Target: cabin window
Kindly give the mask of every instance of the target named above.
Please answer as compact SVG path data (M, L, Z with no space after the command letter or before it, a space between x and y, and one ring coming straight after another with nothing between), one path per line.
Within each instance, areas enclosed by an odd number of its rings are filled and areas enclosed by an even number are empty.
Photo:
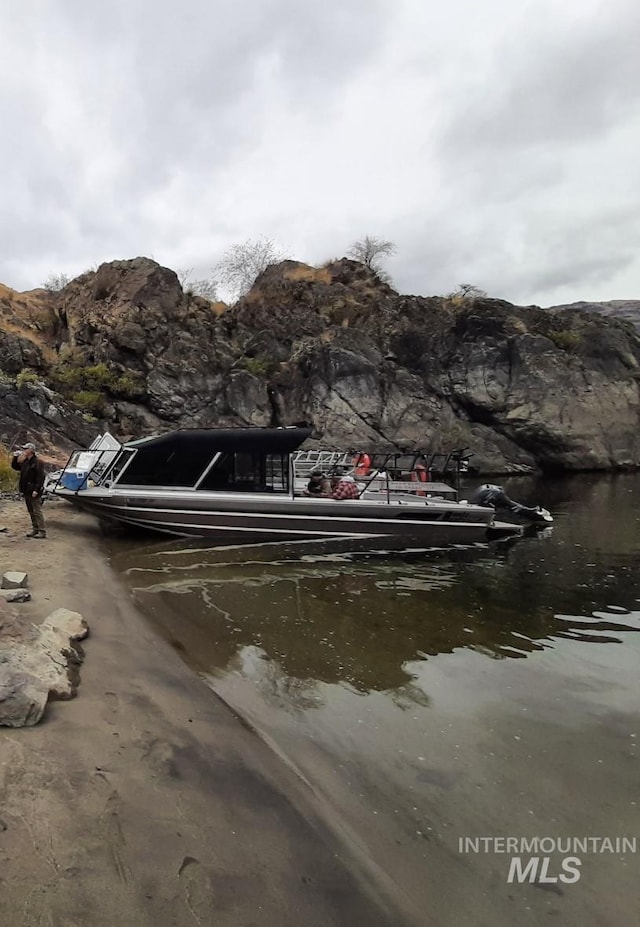
M259 487L260 479L260 460L250 453L242 452L237 452L233 455L234 489L246 489L252 491Z
M267 488L276 492L289 492L289 460L288 455L276 454L270 454L265 459L265 480Z
M288 492L288 455L258 455L246 452L227 452L220 457L197 489L204 491L259 492Z

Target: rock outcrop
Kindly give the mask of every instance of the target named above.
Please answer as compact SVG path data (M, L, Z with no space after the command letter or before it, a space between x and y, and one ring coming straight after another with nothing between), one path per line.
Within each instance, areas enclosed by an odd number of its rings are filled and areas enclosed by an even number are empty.
M471 447L475 463L482 472L546 469L610 469L640 466L640 337L627 323L576 310L555 311L515 306L499 300L402 297L360 263L342 259L317 269L288 260L265 270L245 297L232 308L184 293L175 273L145 258L107 264L74 280L59 293L0 295L0 359L10 414L0 411L0 441L24 415L36 438L38 425L49 443L87 442L104 425L123 437L182 426L311 424L316 444L326 446Z
M567 310L572 311L576 310L596 313L604 317L620 321L627 321L640 331L640 300L611 300L602 302L591 302L581 301L570 304L565 304L551 307L551 311L558 312Z
M43 373L41 378L32 381L18 382L5 375L0 367L0 443L8 449L11 444L36 438L41 451L53 460L64 460L73 449L89 444L95 435L95 418L86 418L80 409L46 385Z

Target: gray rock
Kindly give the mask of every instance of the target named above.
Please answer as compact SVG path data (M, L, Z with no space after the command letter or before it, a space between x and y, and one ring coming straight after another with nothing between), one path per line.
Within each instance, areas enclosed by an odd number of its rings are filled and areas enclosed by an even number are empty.
M0 589L0 596L7 602L11 602L16 603L28 601L31 599L31 594L26 588L19 588L15 589Z
M3 630L4 649L0 653L0 726L18 727L36 724L41 718L48 699L69 699L75 696L79 682L79 668L84 655L78 644L88 633L88 626L80 614L66 609L57 609L39 626L25 628L10 615L8 619L8 627Z
M11 727L15 728L35 725L41 720L48 698L48 688L46 684L31 674L15 668L9 663L0 663L0 726Z
M46 685L51 699L69 699L75 696L79 678L77 669L83 658L82 651L75 644L88 635L88 626L80 614L66 609L57 609L37 629L37 638L26 645L18 645L12 649L12 663L18 668L37 677Z
M20 571L8 571L3 574L0 586L3 589L12 589L25 588L28 584L28 574Z
M26 441L27 436L36 442L39 448L43 449L54 446L60 450L61 454L67 454L77 447L77 442L88 446L95 436L96 428L85 421L82 412L67 401L56 397L56 407L60 413L59 424L52 423L48 413L49 401L44 394L46 389L40 385L28 383L19 388L12 381L0 382L0 425L5 432L15 433L19 431ZM39 391L43 392L42 404L38 406L42 414L33 411L31 399Z

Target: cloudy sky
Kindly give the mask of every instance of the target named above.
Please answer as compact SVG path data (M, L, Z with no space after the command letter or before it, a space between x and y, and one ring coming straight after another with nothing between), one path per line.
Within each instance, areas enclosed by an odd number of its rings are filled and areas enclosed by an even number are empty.
M634 0L225 0L5 0L0 5L0 171L3 209L0 230L0 281L21 290L39 285L50 273L78 274L95 263L145 254L176 269L190 267L202 277L231 243L263 235L273 237L291 256L314 264L345 253L352 241L368 233L394 241L398 251L387 265L400 291L436 295L467 281L499 296L525 304L640 297L640 2Z

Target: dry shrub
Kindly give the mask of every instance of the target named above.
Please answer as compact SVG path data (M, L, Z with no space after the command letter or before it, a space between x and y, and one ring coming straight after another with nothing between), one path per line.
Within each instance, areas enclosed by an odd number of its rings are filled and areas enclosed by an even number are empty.
M526 334L529 330L525 322L520 318L516 316L509 316L506 322L506 326L509 331L515 334Z
M2 445L0 445L0 491L5 492L15 491L17 485L18 473L11 468L9 451Z
M548 335L549 339L560 349L570 353L576 351L582 342L580 336L577 332L570 330L549 331Z

